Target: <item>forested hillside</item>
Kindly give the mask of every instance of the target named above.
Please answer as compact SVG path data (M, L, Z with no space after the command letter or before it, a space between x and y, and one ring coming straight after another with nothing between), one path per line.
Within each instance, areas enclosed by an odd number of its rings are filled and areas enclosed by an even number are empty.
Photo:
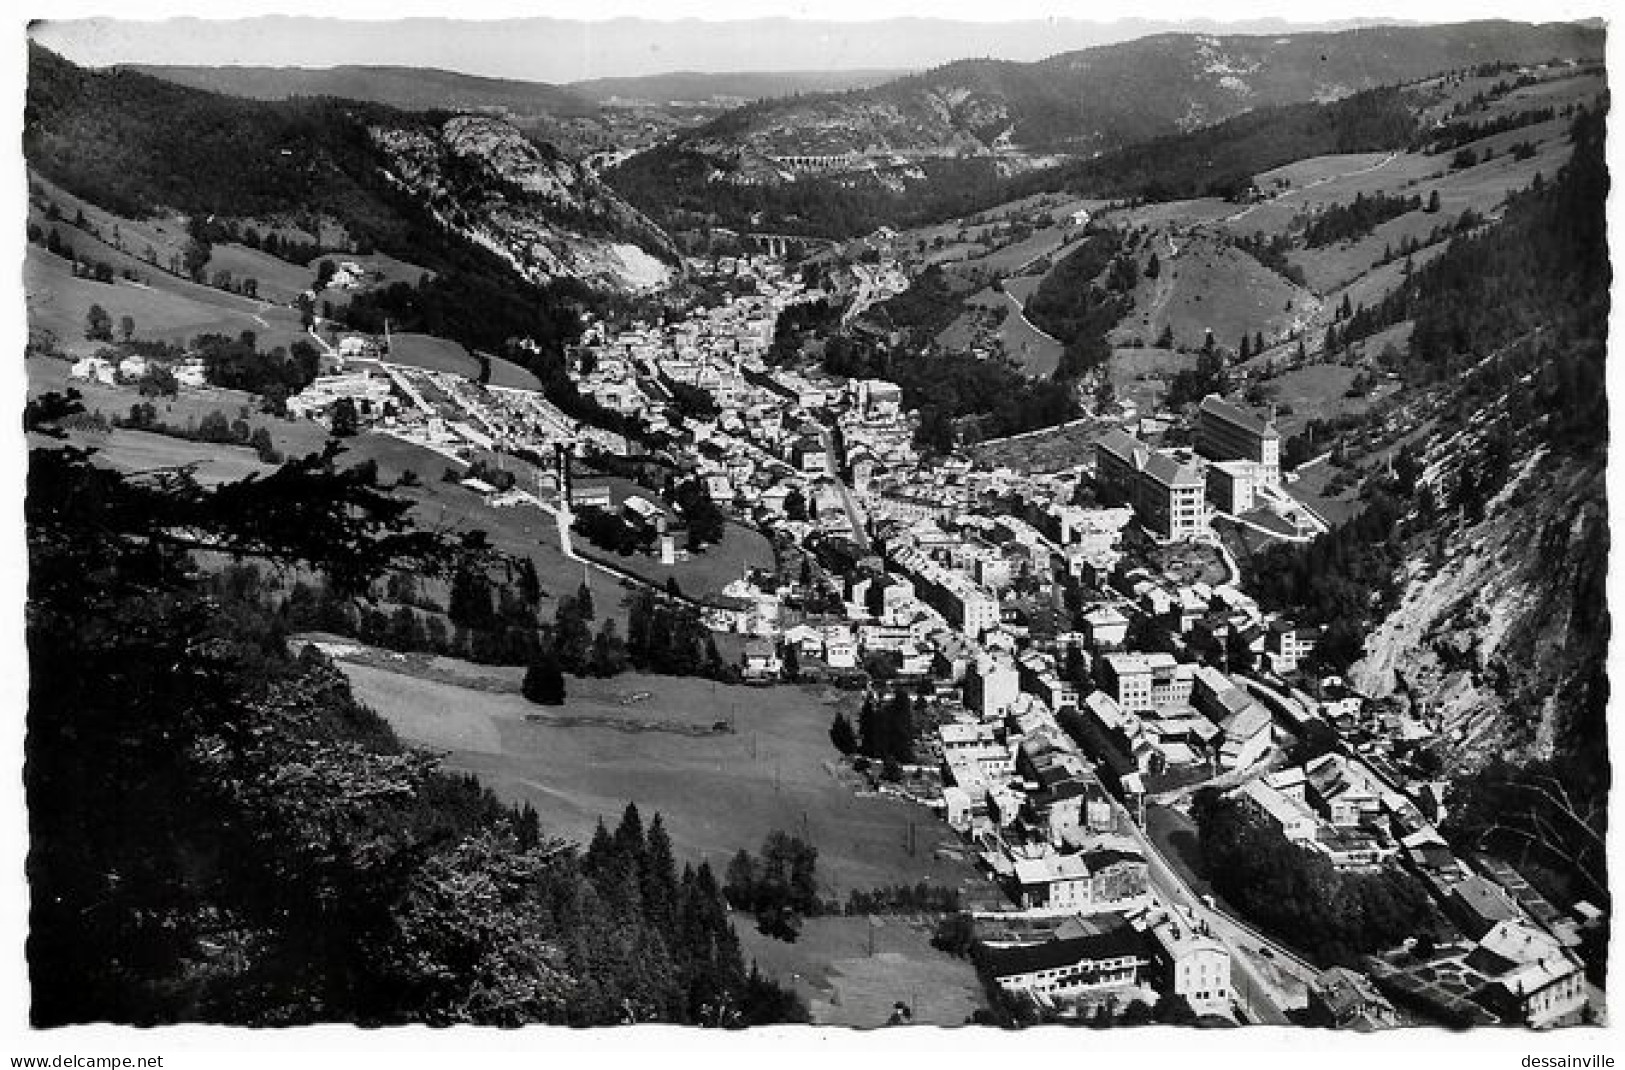
M32 44L23 147L29 163L52 182L110 211L138 219L165 207L189 216L191 237L207 260L208 242L233 231L233 221L319 220L336 225L347 239L338 252L382 252L430 269L425 278L367 293L354 303L355 326L372 330L388 316L396 330L431 332L477 350L507 356L538 374L553 401L579 417L620 427L618 419L579 397L563 368L562 349L579 335L579 308L605 299L600 286L616 286L617 274L662 273L674 255L664 234L570 161L493 120L409 114L378 105L328 99L263 102L220 96L123 70L88 72ZM461 205L454 214L434 200L440 190L457 188Z
M1248 571L1263 603L1331 627L1322 649L1369 695L1400 700L1441 729L1457 776L1446 833L1464 849L1496 851L1540 869L1552 886L1607 901L1606 802L1609 783L1606 662L1611 630L1606 597L1608 545L1605 466L1609 427L1605 374L1611 269L1607 253L1604 113L1581 111L1571 127L1574 155L1562 172L1509 199L1502 222L1459 237L1381 304L1353 313L1361 333L1404 321L1415 325L1398 369L1417 388L1405 421L1432 431L1365 479L1362 515L1304 548L1279 546L1254 557Z
M1034 64L968 59L866 90L760 102L734 110L631 159L610 175L626 197L672 229L710 223L741 227L766 220L771 229L838 238L866 233L883 224L901 228L964 215L1037 191L1069 190L1090 196L1165 199L1244 192L1253 174L1314 154L1404 148L1416 135L1405 97L1393 88L1439 72L1494 62L1537 63L1557 57L1598 58L1603 36L1595 27L1481 22L1449 26L1386 27L1338 33L1259 37L1170 34L1058 55ZM837 173L799 172L775 161L800 154L855 158Z
M133 64L123 68L181 85L258 100L279 100L297 97L329 97L380 103L407 110L496 110L519 115L586 116L597 112L594 103L568 88L539 82L474 76L454 71L418 67L347 65L324 68L245 66L170 66Z
M439 772L436 758L403 747L380 718L355 702L343 675L315 650L290 651L274 617L205 564L235 559L324 574L334 589L357 593L391 569L442 576L456 561L488 553L478 536L457 541L411 528L402 503L366 469L344 468L335 452L290 463L269 476L203 489L184 471L128 476L97 465L85 451L52 441L78 404L54 393L31 403L25 420L32 438L26 511L30 574L27 637L31 670L25 776L29 807L31 920L27 951L36 1027L83 1022L289 1025L321 1021L587 1025L658 1021L734 1026L804 1018L798 1002L745 968L715 876L707 866L678 868L658 814L646 827L634 807L586 853L551 837L535 810L505 808L474 781Z

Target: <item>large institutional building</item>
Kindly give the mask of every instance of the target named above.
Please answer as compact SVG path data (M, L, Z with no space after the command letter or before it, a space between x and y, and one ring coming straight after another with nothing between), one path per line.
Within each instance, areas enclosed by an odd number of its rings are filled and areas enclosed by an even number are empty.
M1211 393L1203 399L1200 405L1195 433L1195 448L1201 456L1215 462L1248 462L1256 467L1258 482L1271 487L1280 487L1280 436L1272 417L1264 418Z
M1206 527L1206 501L1222 512L1236 517L1254 510L1261 491L1280 489L1280 436L1272 417L1263 417L1212 394L1201 401L1195 431L1195 456L1154 449L1127 432L1114 429L1096 440L1097 481L1103 493L1132 505L1138 521L1151 533L1166 541L1183 541L1196 536Z
M1204 498L1205 485L1201 471L1193 464L1182 462L1170 454L1153 450L1133 436L1114 429L1096 441L1097 478L1104 492L1130 502L1141 523L1154 534L1169 541L1187 540L1200 533L1205 523Z

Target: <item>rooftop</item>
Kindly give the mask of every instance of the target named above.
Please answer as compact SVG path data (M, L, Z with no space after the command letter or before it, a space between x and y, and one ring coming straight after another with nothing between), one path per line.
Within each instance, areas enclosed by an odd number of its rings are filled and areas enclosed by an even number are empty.
M1004 977L1077 965L1087 962L1143 956L1144 948L1143 938L1131 928L1125 926L1101 933L1055 940L1036 945L989 949L985 955L988 966L995 977Z
M1097 439L1095 443L1097 450L1106 452L1128 465L1137 469L1143 466L1151 450L1137 438L1119 429L1112 429Z
M1250 433L1266 437L1278 437L1278 432L1272 419L1264 418L1253 412L1226 400L1217 395L1210 394L1202 400L1199 411L1202 416L1211 415Z
M1153 451L1144 464L1144 471L1147 477L1167 488L1190 488L1201 489L1206 487L1200 471L1195 465L1181 462L1169 454Z

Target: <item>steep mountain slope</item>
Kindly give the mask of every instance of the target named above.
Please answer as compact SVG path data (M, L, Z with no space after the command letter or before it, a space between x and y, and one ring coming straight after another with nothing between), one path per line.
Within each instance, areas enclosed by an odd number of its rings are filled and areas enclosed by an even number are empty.
M563 276L614 289L644 290L663 285L671 277L676 251L661 230L620 199L578 163L523 138L511 125L489 117L457 116L432 129L414 125L376 124L367 129L383 156L386 178L426 207L449 228L502 257L529 280L541 283Z
M88 72L32 45L23 148L31 164L62 187L126 216L144 216L162 205L192 215L237 217L289 215L322 216L339 222L357 245L375 246L421 263L425 216L447 229L439 241L467 242L497 253L534 284L568 279L611 290L637 290L664 280L674 253L664 234L576 163L527 139L496 117L429 117L379 105L326 99L267 103L220 96L126 71Z
M1556 183L1541 184L1511 201L1502 224L1456 240L1446 253L1416 273L1405 295L1414 316L1407 375L1438 384L1426 413L1435 428L1421 451L1394 595L1350 672L1355 683L1375 696L1404 693L1443 730L1460 768L1474 768L1491 758L1571 761L1592 780L1605 765L1606 658L1609 632L1605 590L1609 538L1604 484L1609 417L1604 385L1610 277L1604 217L1608 180L1602 157L1604 116L1590 112L1573 126L1574 155Z
M896 153L939 155L1018 148L1046 152L1090 153L1205 125L1262 106L1342 97L1363 89L1408 81L1437 71L1493 61L1532 63L1555 57L1598 57L1602 50L1602 31L1569 24L1535 26L1498 21L1448 26L1367 28L1343 32L1268 37L1167 34L1055 56L1033 64L968 59L863 92L775 103L735 113L689 136L696 151L776 156Z
M129 64L122 69L210 92L267 101L323 96L379 103L409 111L444 110L494 110L520 115L585 116L598 111L591 101L567 88L544 83L480 77L434 68L349 65L323 68L246 66L176 66Z
M1606 657L1607 631L1600 593L1606 569L1608 538L1602 465L1560 457L1543 450L1529 457L1485 510L1484 520L1460 525L1406 563L1398 605L1368 640L1365 657L1350 670L1354 685L1377 697L1398 693L1411 696L1444 733L1461 767L1472 768L1501 753L1550 758L1587 736L1577 717Z

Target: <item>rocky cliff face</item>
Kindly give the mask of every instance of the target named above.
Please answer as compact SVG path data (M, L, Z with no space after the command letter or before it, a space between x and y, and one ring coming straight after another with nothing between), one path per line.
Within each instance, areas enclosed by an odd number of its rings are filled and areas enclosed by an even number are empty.
M1524 460L1475 524L1449 520L1412 549L1397 606L1367 640L1365 656L1350 669L1351 683L1372 696L1403 696L1441 733L1454 755L1453 767L1470 770L1497 754L1512 759L1551 757L1563 739L1574 740L1578 712L1597 699L1607 652L1605 597L1608 539L1603 470L1598 463L1558 458L1540 450ZM1446 443L1428 476L1437 480L1461 443Z
M371 126L368 133L384 158L385 173L391 182L423 202L441 223L502 257L527 278L538 283L571 277L598 288L622 291L644 291L664 286L677 270L678 255L667 234L620 198L579 163L527 139L503 120L480 116L456 116L437 126Z

